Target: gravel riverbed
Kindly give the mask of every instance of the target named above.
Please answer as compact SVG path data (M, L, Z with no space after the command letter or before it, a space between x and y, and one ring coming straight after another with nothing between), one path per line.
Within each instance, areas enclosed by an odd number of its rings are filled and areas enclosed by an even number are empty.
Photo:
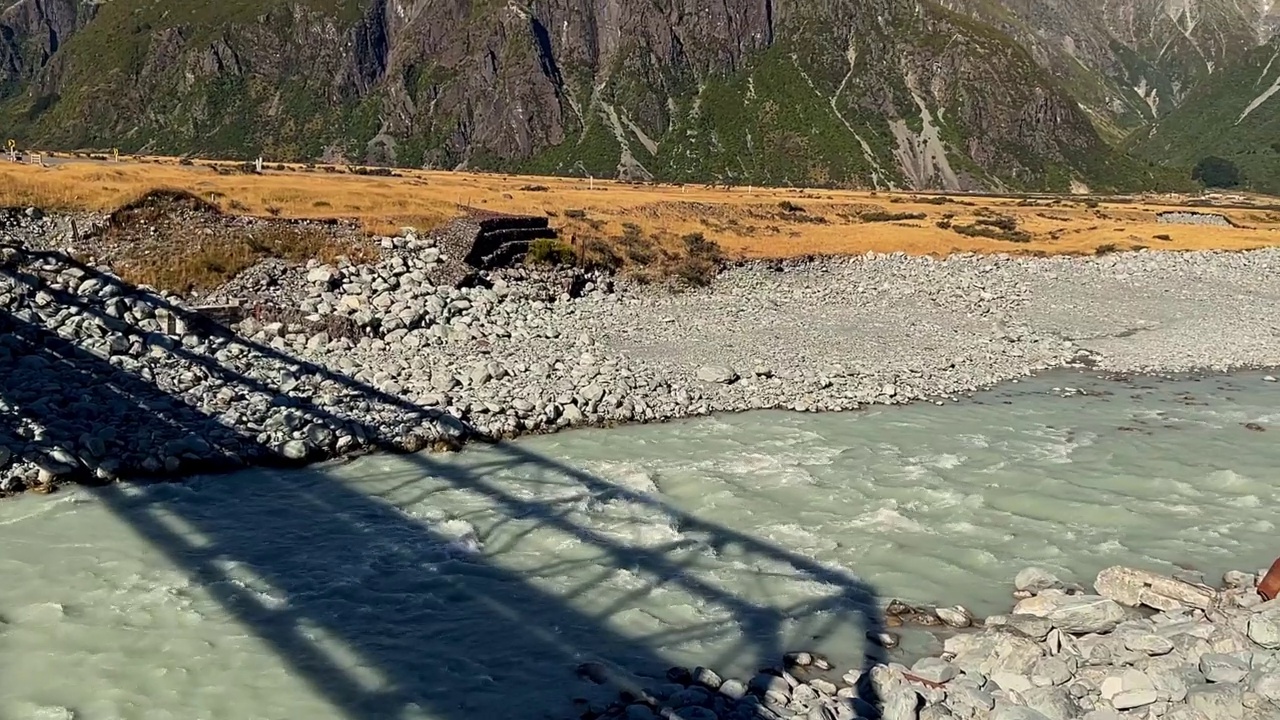
M1050 259L963 255L937 259L899 254L742 265L724 272L710 288L673 294L594 276L575 280L555 271L515 269L492 272L481 287L437 287L430 281L443 256L428 237L385 238L381 260L365 265L291 267L274 260L251 269L200 302L240 302L254 311L228 330L190 312L187 300L122 283L107 270L76 261L59 248L57 218L38 218L10 227L0 248L0 411L11 419L0 433L0 492L50 487L52 480L179 475L273 462L302 463L371 448L406 450L458 446L473 437L506 437L582 425L658 421L701 414L771 408L805 411L851 410L873 403L937 402L1045 369L1076 364L1116 372L1162 372L1280 365L1280 251L1115 254L1098 257Z

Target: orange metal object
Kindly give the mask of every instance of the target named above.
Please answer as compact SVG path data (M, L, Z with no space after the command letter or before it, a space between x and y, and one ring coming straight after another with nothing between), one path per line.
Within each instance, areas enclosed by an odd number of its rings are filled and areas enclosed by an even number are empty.
M1273 599L1280 595L1280 557L1271 566L1269 570L1258 586L1258 592L1264 599L1269 600Z

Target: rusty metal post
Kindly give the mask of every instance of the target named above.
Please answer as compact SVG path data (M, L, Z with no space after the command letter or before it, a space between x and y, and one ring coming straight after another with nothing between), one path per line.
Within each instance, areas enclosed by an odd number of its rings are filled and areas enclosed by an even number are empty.
M1277 558L1258 586L1258 592L1265 600L1271 600L1280 595L1280 558Z

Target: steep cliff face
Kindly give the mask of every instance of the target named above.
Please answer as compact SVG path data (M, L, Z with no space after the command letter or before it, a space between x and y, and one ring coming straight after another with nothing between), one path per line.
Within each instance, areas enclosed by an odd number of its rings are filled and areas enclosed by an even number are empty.
M14 79L0 116L28 142L46 145L290 158L343 158L435 167L467 166L639 178L923 188L1024 187L1065 189L1074 181L1108 185L1149 182L1145 170L1108 149L1074 99L1021 46L990 26L923 0L660 0L644 3L599 0L227 0L217 4L113 0L89 14L70 0L49 0L63 9L9 32ZM56 24L58 41L37 52L36 36Z
M96 6L79 0L20 0L0 12L0 101L21 92L25 83L30 82L53 58L64 42L92 18Z

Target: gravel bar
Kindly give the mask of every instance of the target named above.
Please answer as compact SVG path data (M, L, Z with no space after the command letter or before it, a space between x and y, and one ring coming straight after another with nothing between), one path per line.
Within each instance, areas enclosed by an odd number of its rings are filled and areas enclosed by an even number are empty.
M481 286L458 288L431 283L446 259L428 236L384 237L382 258L366 265L300 267L268 260L200 302L239 302L248 315L226 327L210 322L182 298L129 285L61 250L58 217L18 217L0 236L0 412L12 418L0 432L0 492L50 487L63 479L181 476L267 463L299 464L372 449L413 451L580 426L655 421L750 409L851 410L875 403L940 402L1046 369L1073 365L1129 374L1280 366L1280 251L1111 254L1099 257L1049 258L961 255L938 259L897 254L739 265L724 272L710 288L674 294L591 275L521 268L491 272Z

